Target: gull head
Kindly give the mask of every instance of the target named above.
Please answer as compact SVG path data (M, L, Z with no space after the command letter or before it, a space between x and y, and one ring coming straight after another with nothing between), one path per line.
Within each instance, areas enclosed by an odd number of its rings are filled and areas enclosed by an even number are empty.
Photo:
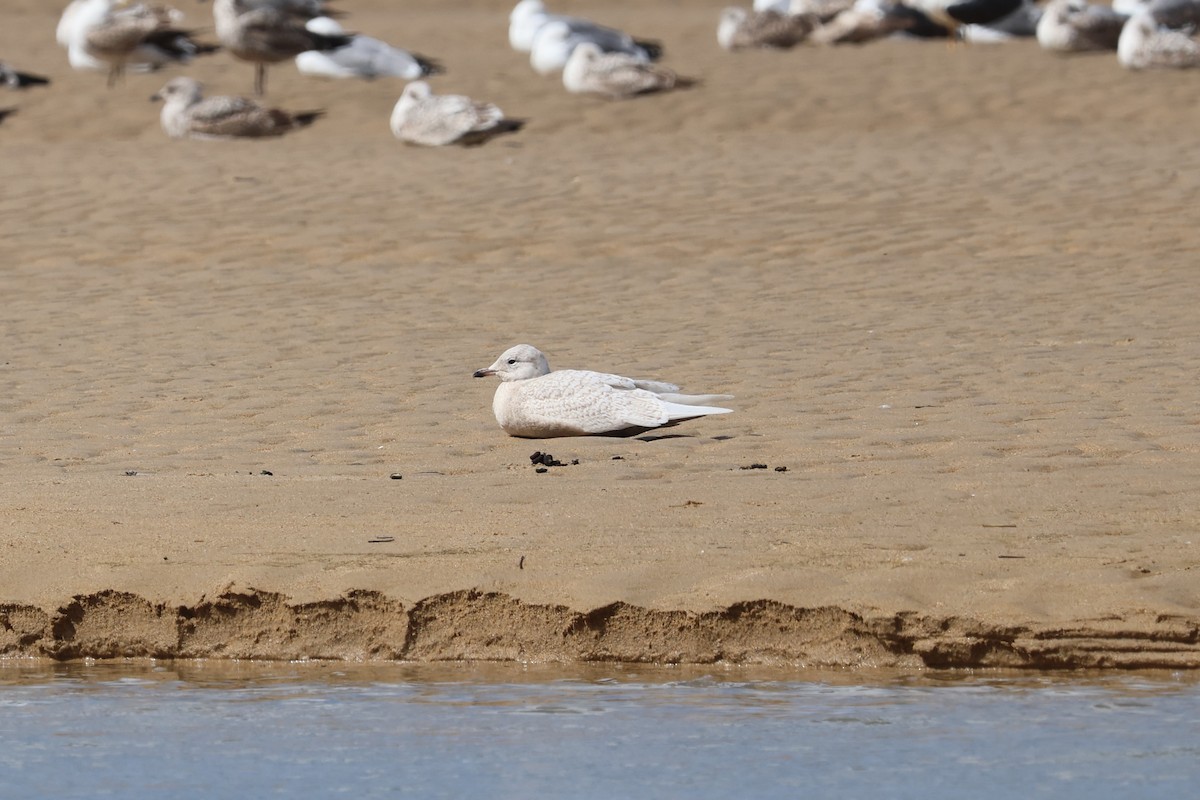
M199 101L202 97L203 86L194 79L183 77L176 77L167 82L159 91L150 97L150 101L165 101L169 103L180 103L184 105L190 105Z
M473 372L473 376L477 378L495 375L503 382L524 380L539 377L547 374L551 371L545 355L535 347L527 344L520 344L510 348L500 355L490 367Z
M748 18L748 12L742 7L727 7L721 13L717 33L717 39L720 46L726 49L732 49L733 38Z
M543 0L522 0L516 4L510 15L510 21L524 18L545 12L545 6Z
M432 96L432 92L431 88L427 82L418 80L408 83L403 90L400 100L412 104L427 99Z

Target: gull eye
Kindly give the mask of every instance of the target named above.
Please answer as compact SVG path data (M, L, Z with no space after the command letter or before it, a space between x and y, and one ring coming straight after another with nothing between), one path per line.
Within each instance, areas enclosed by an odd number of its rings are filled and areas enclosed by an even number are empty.
M515 358L511 358L507 360L507 364L510 365L514 365L518 362Z

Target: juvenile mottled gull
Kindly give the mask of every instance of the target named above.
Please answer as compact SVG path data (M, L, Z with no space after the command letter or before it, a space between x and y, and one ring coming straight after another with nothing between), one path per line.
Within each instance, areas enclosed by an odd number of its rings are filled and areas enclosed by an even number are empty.
M654 64L642 62L631 56L619 53L604 53L593 43L582 43L575 48L563 71L562 79L565 88L572 93L597 94L612 99L628 98L637 95L688 87L693 84L693 80L678 77L673 71Z
M1128 17L1107 6L1095 5L1082 0L1051 0L1038 23L1036 31L1037 41L1043 49L1060 52L1115 51L1121 30Z
M519 130L524 124L523 120L507 118L497 105L475 101L463 95L434 95L427 82L415 81L406 86L391 115L390 128L395 137L407 143L429 146L458 145L478 145L498 135Z
M739 7L727 7L722 11L717 31L718 44L724 49L731 50L758 48L788 49L805 40L817 25L816 17L808 15L794 15L774 10L752 11Z
M338 79L353 78L372 80L378 77L397 77L410 80L444 72L443 68L435 61L367 36L357 35L343 47L323 52L316 50L306 51L296 56L295 63L301 74ZM306 27L309 31L328 36L347 35L336 21L328 17L317 17L307 23Z
M1131 69L1172 68L1176 69L1200 67L1200 44L1189 31L1172 30L1159 25L1150 11L1142 11L1133 15L1125 24L1120 35L1117 48L1118 60L1122 66Z
M704 404L731 399L731 395L684 395L676 385L584 370L551 370L543 353L526 343L507 349L490 367L476 371L473 377L498 376L501 382L494 396L493 411L501 428L514 437L543 438L565 436L636 433L707 415L731 413L731 409Z
M307 126L323 115L323 111L292 113L277 109L267 108L248 98L228 96L203 97L201 84L190 78L179 77L171 80L150 99L164 101L160 119L163 130L172 138L221 139L273 137Z
M215 51L215 46L201 44L192 39L190 33L177 27L182 18L181 12L163 7L121 3L116 0L86 0L71 6L65 11L57 33L60 43L65 40L71 65L78 69L107 70L110 87L123 74L127 66L153 69L168 63L187 63L193 56Z
M311 9L304 5L281 2L277 4L254 0L215 0L213 8L214 22L219 40L235 57L255 64L255 93L260 96L265 92L266 65L291 59L303 52L333 50L349 44L353 37L346 34L326 35L309 30L305 25L314 16Z

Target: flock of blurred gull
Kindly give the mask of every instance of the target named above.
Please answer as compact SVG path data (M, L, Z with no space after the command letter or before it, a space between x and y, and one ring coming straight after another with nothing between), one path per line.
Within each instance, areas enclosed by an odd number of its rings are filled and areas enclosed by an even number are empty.
M438 61L342 27L326 0L213 0L214 43L198 41L175 9L126 0L73 0L63 13L57 28L57 42L65 49L72 69L105 72L110 86L121 80L124 70L151 71L221 51L255 65L254 94L265 95L268 65L294 60L300 73L334 79L399 78L408 81L390 116L390 129L398 140L417 145L472 145L521 128L524 121L507 117L496 105L460 95L434 93L425 78L445 71ZM1085 0L1050 0L1042 5L1031 0L754 0L752 8L727 7L718 18L716 42L729 52L757 48L787 49L800 45L860 44L886 37L953 38L976 42L997 42L1019 37L1035 37L1043 49L1059 52L1116 51L1118 63L1129 69L1200 68L1200 0L1113 0L1111 6L1090 4ZM663 55L662 45L577 16L550 13L542 0L520 0L509 15L509 40L513 50L528 54L532 68L542 75L559 74L567 92L619 99L685 88L696 83L657 63ZM277 136L313 123L324 111L289 112L240 96L204 96L202 85L188 77L175 77L151 99L162 100L161 127L170 137L215 139ZM0 83L17 90L49 84L49 80L0 63ZM15 110L2 108L0 121Z

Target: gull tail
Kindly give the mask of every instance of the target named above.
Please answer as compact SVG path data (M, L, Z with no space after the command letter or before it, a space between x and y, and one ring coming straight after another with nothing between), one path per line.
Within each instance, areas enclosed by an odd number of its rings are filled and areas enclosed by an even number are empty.
M307 30L312 45L309 49L321 51L330 51L339 49L349 44L354 38L355 34L350 33L338 34L322 34Z
M41 85L46 85L50 83L50 79L45 77L28 73L18 72L14 72L15 78L16 88L26 88L30 86Z
M646 57L651 61L656 61L660 60L663 54L663 47L660 42L652 40L641 40L635 39L634 44L642 49L646 53Z
M439 61L421 55L416 53L411 53L420 68L422 77L436 75L445 73L445 68Z
M678 421L702 416L731 413L734 409L712 406L679 404L671 402L665 402L663 408L669 421Z
M734 395L722 394L690 395L674 393L660 393L659 397L666 402L675 404L691 406L702 406L707 404L729 400L733 399Z
M297 128L301 128L310 125L326 113L324 110L311 111L295 113L291 115L293 125Z

